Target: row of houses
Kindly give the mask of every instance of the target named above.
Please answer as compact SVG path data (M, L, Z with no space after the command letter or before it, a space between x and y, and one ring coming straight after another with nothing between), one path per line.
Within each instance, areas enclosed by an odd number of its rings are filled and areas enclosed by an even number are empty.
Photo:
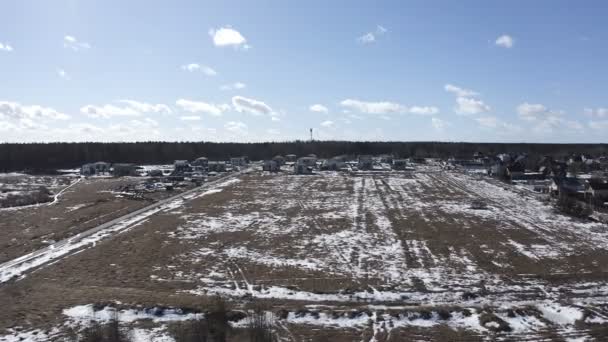
M99 162L84 164L81 168L80 173L85 176L104 175L109 175L117 177L126 176L135 176L139 175L140 168L136 165L131 163L110 163L99 161Z
M555 197L565 196L601 205L608 200L608 164L605 158L592 158L587 155L578 155L559 160L549 156L543 156L536 162L531 162L525 154L514 155L508 154L498 154L490 163L488 167L488 174L497 177L515 184L527 187L537 192L549 194ZM530 171L529 166L535 167Z
M275 172L281 171L283 166L292 169L295 174L311 174L316 170L349 171L378 171L401 170L413 170L414 162L425 163L425 159L396 159L391 155L371 156L373 155L360 155L354 159L346 155L342 155L324 159L318 159L316 155L311 154L297 159L295 155L277 156L264 161L262 167L264 171Z

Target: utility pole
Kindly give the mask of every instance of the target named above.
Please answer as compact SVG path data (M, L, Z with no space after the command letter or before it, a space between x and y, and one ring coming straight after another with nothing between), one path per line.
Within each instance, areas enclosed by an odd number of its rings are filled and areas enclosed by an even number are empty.
M313 139L313 128L310 128L310 140L312 143Z

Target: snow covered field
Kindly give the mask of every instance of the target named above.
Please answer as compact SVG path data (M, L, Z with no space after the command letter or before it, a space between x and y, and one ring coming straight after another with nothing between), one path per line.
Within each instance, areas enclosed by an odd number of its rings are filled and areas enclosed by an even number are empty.
M236 310L255 300L286 311L276 322L287 342L292 334L309 339L311 331L340 331L345 340L380 341L421 339L506 340L593 340L608 333L608 227L604 224L574 219L554 212L551 206L504 184L475 175L441 171L430 167L416 172L382 172L352 175L335 171L308 176L254 172L165 208L122 235L120 243L108 241L65 262L61 268L64 276L96 266L99 280L77 277L72 281L90 290L112 282L109 298L137 305L133 288L153 289L177 309L172 319L190 319L177 313L185 299L223 295ZM92 315L86 297L65 308L61 317L66 322L83 322L83 316ZM160 320L152 330L135 327L141 336L157 336L159 341L169 340L165 321ZM146 318L128 308L120 316L126 325ZM120 285L129 289L127 299L120 298ZM51 266L38 277L55 277ZM137 274L114 281L114 274ZM141 302L149 302L150 292L143 291ZM104 317L103 311L93 316ZM479 201L485 209L477 209Z

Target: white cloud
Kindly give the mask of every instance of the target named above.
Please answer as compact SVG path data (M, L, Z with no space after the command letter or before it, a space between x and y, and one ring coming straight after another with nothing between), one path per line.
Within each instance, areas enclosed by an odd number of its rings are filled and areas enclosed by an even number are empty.
M431 124L435 130L441 131L442 130L449 125L448 124L446 121L445 121L441 119L434 117L431 120Z
M11 45L2 43L0 41L0 51L11 52L13 51L13 47Z
M221 116L224 112L229 110L230 106L226 104L221 104L217 105L199 101L193 101L185 99L180 99L176 101L176 105L186 111L194 113L206 113L215 116Z
M280 131L276 129L267 129L266 132L271 135L280 135Z
M181 115L180 120L185 121L200 121L202 117L194 115L192 116L182 116Z
M436 114L440 111L437 107L429 106L416 106L408 107L398 103L386 101L373 102L357 100L358 99L346 99L340 102L340 105L348 109L368 114L379 114L406 113L422 115L431 115ZM388 119L385 115L383 118Z
M152 104L131 100L120 100L119 103L126 104L123 106L118 106L111 104L106 104L102 106L86 105L80 108L80 112L92 118L103 118L107 119L112 117L121 116L140 116L146 113L161 113L168 114L172 113L171 109L165 104Z
M141 120L131 120L130 123L133 127L138 128L151 128L158 127L159 125L158 121L155 120L150 118L144 118Z
M181 66L180 68L185 71L194 72L199 71L203 73L208 76L213 76L217 75L217 73L214 69L210 67L205 65L201 65L197 63L189 63L191 64L186 64Z
M236 83L228 84L220 86L220 90L226 91L233 90L237 90L244 89L246 86L246 84L241 82L234 82Z
M551 110L542 104L533 104L525 102L517 106L516 110L520 119L528 122L535 123L534 130L544 132L552 132L555 128L565 127L571 130L584 130L584 125L577 121L573 120L568 120L563 117L564 112Z
M111 104L107 104L102 106L86 105L80 108L80 112L92 118L109 118L117 116L138 116L142 114L140 112L128 106L124 107L119 107Z
M589 108L585 108L584 111L585 115L586 115L593 118L604 118L608 117L608 108L599 108L595 109Z
M592 120L593 121L589 121L588 126L592 129L596 130L600 130L604 132L608 131L608 120L600 120L596 121Z
M74 36L66 35L63 40L64 46L65 48L69 48L75 51L77 51L91 48L90 44L86 42L81 42L77 40Z
M100 134L105 131L101 128L97 126L91 124L85 123L74 123L76 124L72 124L68 125L68 129L71 131L75 131L80 133L89 135L92 134Z
M474 119L479 123L480 126L490 128L496 128L498 125L498 119L494 116L490 116L486 117L479 117Z
M238 31L230 27L222 27L217 29L210 29L209 34L212 38L214 45L219 47L228 46L241 47L245 49L250 48L244 36Z
M273 115L274 112L272 108L263 102L253 99L247 98L240 96L233 96L232 99L232 104L235 109L239 112L246 112L255 115Z
M140 112L145 113L152 113L171 114L172 112L171 108L164 104L152 104L144 102L135 101L135 100L124 99L119 101L120 103L124 103Z
M327 127L326 128L332 127L334 126L334 122L330 120L327 120L322 122L319 124L323 127Z
M368 32L361 36L357 38L357 41L363 44L367 44L376 42L379 37L385 34L385 33L389 31L384 27L378 24L375 30L375 31Z
M314 104L309 107L309 109L310 111L320 113L328 113L329 109L325 106L320 104Z
M224 126L225 129L232 133L239 135L246 135L247 133L248 128L246 124L242 122L238 121L229 121L231 122L227 122Z
M494 116L487 116L483 117L479 117L474 119L481 127L491 129L496 129L496 133L507 134L515 133L521 131L521 127L505 122L501 120Z
M0 118L4 119L5 118L11 120L19 120L23 119L28 120L66 120L71 117L52 108L35 105L24 106L16 102L0 101Z
M505 34L498 37L495 42L496 45L499 46L506 48L512 48L514 44L514 39L510 36Z
M457 96L456 99L456 106L454 107L454 111L459 114L465 115L482 113L491 111L491 107L482 101L474 98L480 94L473 90L460 87L450 84L444 84L444 90L453 94Z
M544 105L540 104L532 104L525 102L519 105L518 105L516 109L518 114L521 119L528 121L534 121L542 119L551 114L551 112Z
M491 110L490 106L486 105L483 101L471 98L461 97L457 97L456 102L456 106L454 109L456 113L466 115L473 114L477 114L487 112Z
M363 101L355 99L346 99L342 101L341 100L340 105L349 109L357 111L362 113L373 114L403 113L407 112L407 107L404 106L398 103L390 102L386 101L374 102Z
M439 113L439 109L437 107L431 106L413 106L409 108L409 112L413 114L426 115L433 115Z
M56 69L58 76L66 80L70 80L70 78L66 71L63 69Z
M444 87L445 91L450 92L454 94L459 97L474 97L480 94L472 90L463 88L450 84L446 84Z

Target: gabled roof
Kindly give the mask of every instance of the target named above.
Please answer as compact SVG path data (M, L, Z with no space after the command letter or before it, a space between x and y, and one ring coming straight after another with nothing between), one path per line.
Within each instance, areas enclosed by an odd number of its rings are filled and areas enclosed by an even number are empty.
M590 181L589 183L589 187L594 190L608 190L608 182Z

